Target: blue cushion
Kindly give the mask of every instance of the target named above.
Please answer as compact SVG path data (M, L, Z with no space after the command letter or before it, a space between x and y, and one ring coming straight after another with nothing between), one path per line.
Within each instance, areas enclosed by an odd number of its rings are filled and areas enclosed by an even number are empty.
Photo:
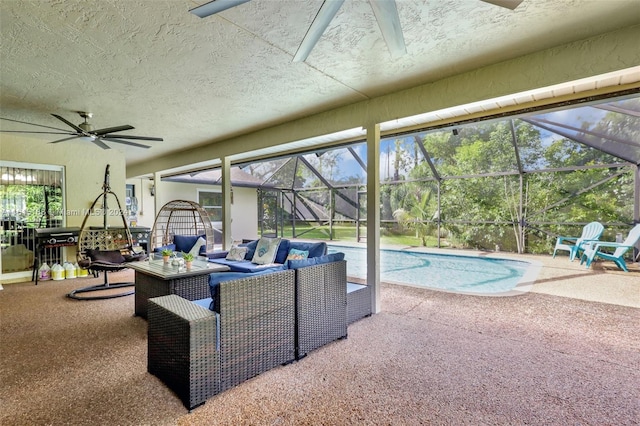
M226 258L228 251L224 251L218 250L216 251L215 251L207 253L207 258L209 259L213 259Z
M308 257L317 257L325 255L327 252L327 244L324 242L304 242L292 241L289 245L289 249L295 249L303 251L308 251L309 253Z
M317 263L316 258L312 257L305 259L301 259L289 260L287 261L287 265L288 269L296 269L309 266L316 265Z
M200 237L203 237L206 241L206 235L194 235L196 236L190 235L187 236L183 235L175 235L173 239L173 243L175 244L175 249L176 251L188 253L192 248Z
M285 262L289 252L290 245L290 241L286 239L282 239L280 242L275 258L274 262L283 264Z
M177 251L176 250L175 244L168 244L163 246L157 247L154 250L154 252L159 253L163 251L161 250L168 249L173 251Z
M345 254L341 252L335 252L337 253L333 253L315 258L317 264L321 264L344 260L344 258Z
M207 309L213 310L212 307L212 300L211 298L207 298L205 299L201 299L193 301L191 302Z
M251 261L255 253L255 250L257 246L259 240L255 240L245 244L239 244L239 246L246 246L248 250L245 256L245 260L247 260Z
M223 265L228 266L231 272L245 272L243 273L251 272L267 270L279 270L284 269L284 266L279 264L277 265L268 265L270 266L255 264L247 260L239 261L234 261L228 260L224 258L213 258L208 260L210 262Z

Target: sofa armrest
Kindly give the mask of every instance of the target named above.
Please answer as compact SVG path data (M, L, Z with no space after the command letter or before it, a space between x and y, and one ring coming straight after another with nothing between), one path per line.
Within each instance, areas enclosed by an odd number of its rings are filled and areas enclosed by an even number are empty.
M311 351L335 340L346 337L347 333L347 296L346 261L340 260L296 269L296 296L298 329L297 338L297 358L301 358Z

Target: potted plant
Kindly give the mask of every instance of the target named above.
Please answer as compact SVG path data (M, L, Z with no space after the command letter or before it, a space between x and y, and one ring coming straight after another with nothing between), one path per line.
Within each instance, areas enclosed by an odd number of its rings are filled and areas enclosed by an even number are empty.
M183 252L182 258L184 259L185 263L187 269L190 269L192 267L192 263L194 259L194 255L190 253L185 253Z
M164 263L168 263L169 261L170 256L174 253L173 252L171 249L163 249L161 252L163 259Z

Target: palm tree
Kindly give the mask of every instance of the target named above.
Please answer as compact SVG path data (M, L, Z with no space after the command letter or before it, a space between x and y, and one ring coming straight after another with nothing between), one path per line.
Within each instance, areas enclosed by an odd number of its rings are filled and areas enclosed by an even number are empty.
M393 216L401 226L405 226L411 229L414 229L416 237L420 239L423 246L427 247L427 238L432 230L432 224L426 221L430 219L429 209L432 193L430 190L425 192L416 194L417 202L408 211L403 208L399 208L393 212Z

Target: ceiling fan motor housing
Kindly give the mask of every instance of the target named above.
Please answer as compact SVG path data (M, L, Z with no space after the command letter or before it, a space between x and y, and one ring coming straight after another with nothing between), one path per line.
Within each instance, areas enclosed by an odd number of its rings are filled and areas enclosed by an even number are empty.
M78 126L86 132L91 132L94 130L93 126L89 123L85 121L85 122L79 124Z

